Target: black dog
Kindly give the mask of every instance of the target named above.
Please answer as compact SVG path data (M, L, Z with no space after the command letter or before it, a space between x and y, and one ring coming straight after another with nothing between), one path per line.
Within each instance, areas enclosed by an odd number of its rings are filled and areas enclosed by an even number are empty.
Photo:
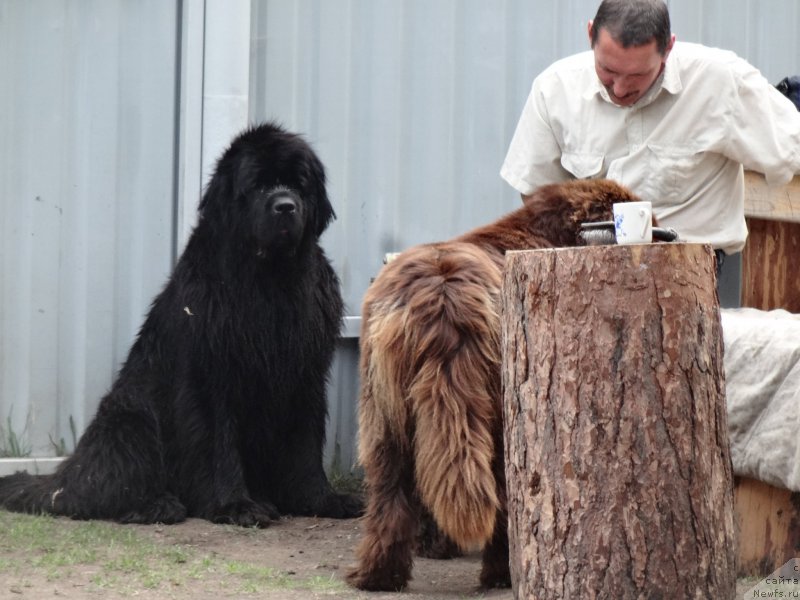
M317 239L335 216L326 193L324 168L310 147L299 137L269 123L243 132L222 156L199 207L199 221L165 289L156 298L121 371L73 453L52 476L33 476L22 472L0 479L0 504L9 510L60 514L82 519L99 518L135 523L178 522L189 516L246 526L264 526L283 513L345 518L359 515L363 505L358 497L334 494L321 465L326 417L325 386L344 310L338 280Z

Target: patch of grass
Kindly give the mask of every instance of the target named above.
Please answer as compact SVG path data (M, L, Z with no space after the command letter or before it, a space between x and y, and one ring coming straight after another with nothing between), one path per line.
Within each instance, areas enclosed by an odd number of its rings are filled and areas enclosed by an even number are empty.
M155 590L168 596L170 590L183 588L193 581L211 580L214 586L221 582L226 590L238 589L239 593L256 594L264 590L283 589L325 591L338 591L346 589L346 585L332 577L295 578L293 573L240 561L230 561L212 554L205 554L193 547L155 542L135 528L102 521L73 521L63 518L18 514L0 510L0 573L16 578L15 587L24 588L31 573L37 573L51 582L77 574L99 591L115 592L124 595L136 595L144 590ZM242 528L233 528L238 534L254 533Z
M226 562L225 568L227 573L238 576L241 580L240 592L253 594L261 592L265 589L285 589L319 591L341 591L348 588L345 584L331 576L327 577L320 576L304 579L292 579L291 573L254 565L237 561Z
M340 493L363 494L365 490L363 476L355 473L343 472L337 469L332 469L328 477L331 484L335 491Z
M30 444L27 440L27 423L31 420L29 415L25 427L21 433L17 433L12 426L12 408L7 416L5 428L0 424L0 458L18 458L30 456L32 449Z
M305 582L303 582L303 589L307 589L317 591L340 591L349 589L344 583L332 576L318 576L311 578Z
M180 580L185 576L182 569L176 567L189 561L190 553L180 546L163 546L150 541L132 529L98 521L74 522L47 516L22 515L0 510L0 531L5 532L0 540L0 557L6 567L2 571L24 573L34 568L50 580L57 580L76 566L96 566L98 571L89 579L100 588L136 587L153 589L177 575Z
M50 434L49 436L50 442L57 457L62 457L67 456L70 452L66 442L63 437L56 441ZM77 444L77 431L74 419L71 414L69 417L69 423L72 440L72 448L75 448Z

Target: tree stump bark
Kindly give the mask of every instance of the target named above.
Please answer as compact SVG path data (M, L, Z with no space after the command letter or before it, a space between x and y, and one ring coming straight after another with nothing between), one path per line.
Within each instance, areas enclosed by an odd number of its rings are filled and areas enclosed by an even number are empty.
M713 253L708 245L678 243L631 246L608 246L509 253L506 258L503 293L503 353L504 425L512 583L516 598L734 598L736 579L732 468L729 449L719 306L715 285Z

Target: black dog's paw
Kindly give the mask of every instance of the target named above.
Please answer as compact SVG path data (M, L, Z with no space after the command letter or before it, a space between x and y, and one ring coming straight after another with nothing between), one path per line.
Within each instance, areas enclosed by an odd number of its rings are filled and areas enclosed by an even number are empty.
M354 494L338 494L332 493L326 496L314 512L315 516L333 518L353 518L361 516L364 511L364 502L362 497Z
M246 527L259 527L263 528L269 526L272 521L279 519L280 514L273 504L266 502L256 502L249 500L242 500L226 504L219 508L214 514L210 520L215 523L224 524L231 524Z
M132 510L119 516L117 520L121 523L130 524L151 524L156 523L169 524L173 524L184 521L187 517L187 510L177 497L171 494L165 494L137 510Z

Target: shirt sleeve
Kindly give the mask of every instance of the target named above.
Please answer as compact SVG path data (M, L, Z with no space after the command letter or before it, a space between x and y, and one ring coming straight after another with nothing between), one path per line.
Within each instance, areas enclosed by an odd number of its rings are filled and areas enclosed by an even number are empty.
M570 175L561 165L561 148L549 123L544 95L540 88L540 80L538 77L534 82L513 136L504 162L500 171L501 177L523 195L529 195L539 186L569 179Z
M763 173L769 185L784 185L796 174L800 172L800 113L791 102L769 83L759 71L744 61L740 59L733 70L733 76L736 87L735 93L730 95L730 110L724 154L740 163L747 169Z

